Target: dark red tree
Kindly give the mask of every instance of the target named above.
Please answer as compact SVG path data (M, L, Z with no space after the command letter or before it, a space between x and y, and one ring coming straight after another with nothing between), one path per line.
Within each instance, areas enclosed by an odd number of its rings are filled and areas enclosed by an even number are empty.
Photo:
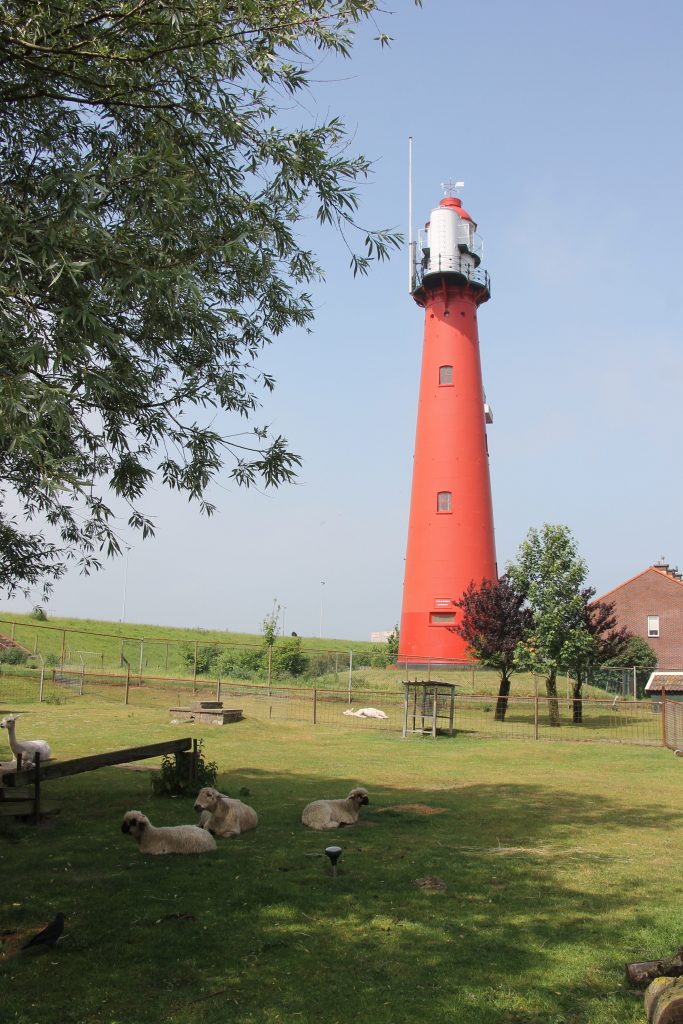
M515 669L515 650L532 626L532 612L525 604L525 599L515 588L505 573L498 580L484 580L478 588L472 580L456 607L462 610L462 619L454 628L467 643L471 654L481 663L498 671L500 675L500 684L495 713L495 720L505 721L512 675Z

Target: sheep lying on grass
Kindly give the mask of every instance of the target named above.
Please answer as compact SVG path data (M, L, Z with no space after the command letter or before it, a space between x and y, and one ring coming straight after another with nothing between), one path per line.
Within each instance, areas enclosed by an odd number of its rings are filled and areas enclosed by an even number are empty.
M125 814L121 828L122 832L133 836L141 852L156 855L173 853L178 854L197 854L216 850L216 842L211 834L195 825L183 825L168 827L154 827L142 812L133 810Z
M351 790L346 799L324 800L319 800L309 803L304 809L302 815L302 823L309 828L317 830L330 830L357 823L361 806L369 803L368 791L360 786Z
M34 763L36 754L39 754L42 763L51 757L51 748L45 740L34 740L20 741L16 739L15 723L18 716L11 714L4 717L0 723L1 728L7 729L10 747L15 756L21 755L22 761L22 767L28 767Z
M210 787L206 787L200 790L193 808L201 813L199 826L215 835L226 837L233 837L252 829L256 828L258 821L257 815L253 808Z

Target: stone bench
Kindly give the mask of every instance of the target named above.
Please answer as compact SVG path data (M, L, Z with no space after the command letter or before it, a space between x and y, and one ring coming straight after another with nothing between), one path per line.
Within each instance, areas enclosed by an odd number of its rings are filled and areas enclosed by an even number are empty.
M242 709L225 709L222 702L214 701L196 701L191 703L189 707L175 707L169 709L172 722L194 722L199 724L222 725L239 721L243 718Z

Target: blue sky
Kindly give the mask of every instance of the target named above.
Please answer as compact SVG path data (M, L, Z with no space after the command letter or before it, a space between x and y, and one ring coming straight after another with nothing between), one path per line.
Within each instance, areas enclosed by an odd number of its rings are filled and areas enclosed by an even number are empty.
M683 71L680 53L683 7L672 2L539 2L459 4L450 0L425 0L421 10L406 0L389 0L397 13L377 20L395 38L390 49L379 49L372 26L362 27L351 62L323 61L315 73L316 86L300 115L338 113L355 130L354 146L375 160L374 178L362 191L361 223L407 229L407 136L414 137L414 205L416 226L427 220L445 178L464 179L463 202L479 225L493 297L480 311L479 325L484 384L495 417L488 433L499 567L515 555L529 527L548 522L568 524L589 567L589 580L601 594L663 556L683 567L679 525L683 486L679 472L682 308L680 283L683 161L680 127ZM264 354L263 364L279 381L257 418L285 436L304 461L297 486L266 494L221 486L213 491L221 512L209 521L175 495L154 489L144 505L159 524L156 539L131 539L125 594L128 621L258 631L275 598L284 608L285 631L318 636L328 637L366 639L371 630L389 628L399 621L422 339L422 313L408 295L405 252L361 280L352 278L343 244L311 223L303 227L326 269L326 283L315 291L318 313L312 335L292 331ZM126 567L120 560L89 580L74 574L56 584L49 606L53 613L120 619ZM4 606L26 611L39 594Z

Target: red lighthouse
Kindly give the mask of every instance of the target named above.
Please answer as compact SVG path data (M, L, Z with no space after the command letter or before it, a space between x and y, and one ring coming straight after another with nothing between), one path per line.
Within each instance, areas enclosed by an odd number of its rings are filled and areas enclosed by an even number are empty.
M415 301L426 310L401 624L399 658L406 661L467 660L466 643L452 630L459 616L455 605L470 582L497 578L486 425L493 421L483 393L477 325L477 307L491 297L488 273L480 268L481 247L473 220L456 197L448 194L431 214L419 264L415 254L418 243L411 243L410 291Z

